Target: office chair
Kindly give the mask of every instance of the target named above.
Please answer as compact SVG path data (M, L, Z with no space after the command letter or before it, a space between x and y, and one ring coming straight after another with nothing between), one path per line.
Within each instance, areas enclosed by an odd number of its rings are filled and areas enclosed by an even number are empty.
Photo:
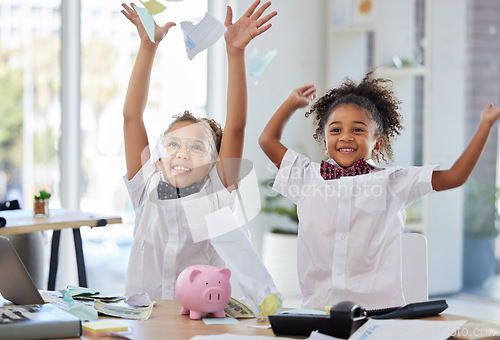
M425 235L418 233L404 233L402 239L402 270L403 292L405 297L406 303L410 303L428 301L428 279L427 242Z
M6 201L0 202L0 211L21 209L20 208L20 206L18 200L14 200L10 201Z

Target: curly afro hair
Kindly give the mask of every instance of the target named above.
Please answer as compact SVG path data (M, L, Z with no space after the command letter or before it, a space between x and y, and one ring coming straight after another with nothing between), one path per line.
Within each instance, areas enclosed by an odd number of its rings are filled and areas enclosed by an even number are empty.
M208 125L210 129L214 142L217 153L213 156L216 157L220 151L222 137L223 131L219 123L212 119L195 117L190 111L186 110L181 114L175 115L173 116L174 120L170 124L167 129L163 132L162 137L166 135L172 128L176 123L181 122L187 121L195 123L204 123Z
M392 90L392 81L388 79L378 78L372 78L373 70L370 70L358 85L348 77L339 87L327 91L324 95L315 102L311 108L305 115L307 117L314 114L316 129L313 136L320 144L324 139L324 129L331 112L341 104L354 104L364 109L369 113L377 128L377 138L382 139L382 144L377 153L371 155L379 164L382 160L388 163L392 158L392 148L391 143L395 136L400 134L400 132L403 128L402 123L402 115L398 112L401 102L395 96Z

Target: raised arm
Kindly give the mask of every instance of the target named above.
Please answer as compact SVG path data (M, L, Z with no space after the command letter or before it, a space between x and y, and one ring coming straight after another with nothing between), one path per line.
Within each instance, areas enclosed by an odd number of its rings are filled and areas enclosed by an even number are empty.
M479 127L465 150L459 158L449 170L437 170L433 172L432 179L432 185L434 190L439 191L450 189L463 185L467 180L477 163L488 138L491 130L494 125L500 117L500 108L493 109L493 104L490 103L482 112Z
M150 158L147 135L143 119L143 115L146 105L148 97L152 67L157 48L160 42L174 24L170 22L166 24L162 27L155 24L155 43L151 42L132 3L130 7L125 4L121 5L125 8L121 12L136 26L141 40L139 49L131 75L126 96L123 113L124 119L124 141L127 172L127 176L130 181L141 168L143 162ZM147 154L141 159L143 152Z
M219 154L219 158L222 166L218 168L219 176L226 187L230 187L238 181L240 160L243 154L244 136L244 130L246 125L247 113L247 88L245 58L245 49L251 40L268 30L272 26L268 22L278 13L275 11L264 16L263 15L272 2L267 2L259 7L260 0L254 2L242 16L233 24L233 16L232 8L228 5L225 21L225 25L227 29L225 36L228 65L227 115Z
M280 142L283 131L286 124L289 119L297 109L306 107L315 96L316 92L314 85L310 84L293 90L289 96L271 118L265 127L259 138L259 145L271 161L279 168L281 164L282 159L288 149Z

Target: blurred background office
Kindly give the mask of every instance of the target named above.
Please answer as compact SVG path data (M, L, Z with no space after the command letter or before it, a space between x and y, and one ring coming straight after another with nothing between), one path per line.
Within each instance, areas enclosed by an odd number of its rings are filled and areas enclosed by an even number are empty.
M262 183L261 202L269 211L275 203L292 212L288 216L263 212L247 226L256 247L270 267L291 267L292 273L272 272L289 284L281 286L290 297L298 294L293 273L294 263L293 244L296 225L291 204L285 201L269 203L266 181L273 179L275 169L258 147L257 138L271 115L293 88L314 82L320 94L339 83L347 76L359 81L370 67L375 66L377 75L393 79L396 94L403 100L404 130L396 145L394 164L405 166L434 163L446 168L452 165L476 129L480 113L489 101L500 106L500 2L493 0L274 0L272 8L278 11L271 30L250 45L247 52L257 51L263 55L275 49L278 53L256 83L249 81L249 114L245 145L245 157L251 160ZM120 13L122 1L74 0L3 0L0 4L0 201L18 199L24 209L31 209L33 193L45 188L52 192L51 208L62 207L123 216L123 225L82 230L89 285L110 292L122 293L133 229L134 215L122 178L125 173L122 124L122 107L130 73L139 43L135 27ZM426 234L429 250L429 294L434 295L466 293L500 302L499 243L497 224L498 133L495 127L474 175L464 187L432 195L408 209L407 230ZM187 110L224 122L226 73L224 44L222 39L189 62L186 54L182 31L177 27L170 31L157 56L145 118L151 144L170 123L171 115ZM223 22L226 4L233 5L237 18L252 0L190 0L171 2L161 1L168 9L154 18L160 25L167 21L199 21L207 10ZM287 145L318 160L324 156L312 137L312 123L299 112L292 119L283 139Z

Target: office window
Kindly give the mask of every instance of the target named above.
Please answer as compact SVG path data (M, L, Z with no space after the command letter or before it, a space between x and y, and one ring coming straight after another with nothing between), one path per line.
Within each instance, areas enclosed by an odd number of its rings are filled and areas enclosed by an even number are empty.
M108 226L100 229L82 229L89 286L104 287L118 293L123 291L129 248L131 244L134 214L123 179L126 171L123 143L123 106L130 75L140 42L135 26L120 13L122 1L85 0L81 2L81 158L83 182L80 209L88 211L120 215L124 221L123 225ZM205 116L207 73L207 53L203 52L190 61L187 57L182 30L179 25L171 29L160 45L154 64L148 103L144 117L151 145L155 143L160 134L169 124L173 115L188 109L200 116ZM184 20L198 22L207 10L207 0L190 0L189 5L185 2L167 2L167 11L155 16L155 21L162 26L168 21L179 23Z
M3 0L0 4L0 20L5 33L0 36L0 201L18 199L24 208L31 208L33 194L44 187L53 193L52 202L53 207L59 205L59 195L57 190L60 177L58 147L60 132L60 21L59 12L54 10L60 6L60 0L35 1L29 0ZM37 16L43 9L48 9L47 13L52 13L51 17L41 22Z

